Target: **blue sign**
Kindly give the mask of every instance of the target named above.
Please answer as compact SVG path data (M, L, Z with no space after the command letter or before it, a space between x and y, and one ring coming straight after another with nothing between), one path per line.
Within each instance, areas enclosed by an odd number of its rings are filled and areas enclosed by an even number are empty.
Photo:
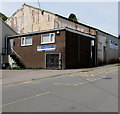
M37 46L37 52L41 52L54 51L56 50L56 45L46 45L44 46Z
M112 40L109 40L109 44L110 48L118 50L118 43Z

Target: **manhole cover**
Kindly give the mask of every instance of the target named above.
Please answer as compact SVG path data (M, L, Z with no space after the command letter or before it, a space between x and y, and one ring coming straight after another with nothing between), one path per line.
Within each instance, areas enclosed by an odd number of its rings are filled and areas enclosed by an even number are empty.
M101 78L104 79L112 79L112 77L103 77L105 78Z

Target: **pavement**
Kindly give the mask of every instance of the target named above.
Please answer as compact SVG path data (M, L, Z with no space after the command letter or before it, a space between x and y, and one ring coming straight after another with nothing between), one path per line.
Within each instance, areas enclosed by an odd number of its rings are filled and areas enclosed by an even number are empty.
M7 79L6 80L11 78L15 81L9 81L11 80L7 81L12 83L11 84L9 83L2 86L2 96L3 94L2 102L2 106L3 112L118 112L118 68L117 64L114 64L110 65L93 68L83 69L61 70L37 70L27 71L29 70L22 71L7 71L5 79ZM14 83L17 79L16 80L17 76L20 79L18 83ZM22 80L22 76L23 74L25 79ZM19 76L18 74L17 72L20 72ZM50 72L52 72L52 76L51 74ZM16 76L12 76L15 75L16 72ZM30 76L29 78L27 77Z
M76 69L60 70L4 70L0 71L0 72L2 75L0 78L2 78L2 85L7 85L16 83L20 83L23 82L23 83L27 81L36 80L40 79L51 78L55 77L62 76L74 73L77 72L75 73L80 72L91 71L97 69L112 67L116 66L117 65L119 64L111 64L109 65L102 66L91 68L86 68Z

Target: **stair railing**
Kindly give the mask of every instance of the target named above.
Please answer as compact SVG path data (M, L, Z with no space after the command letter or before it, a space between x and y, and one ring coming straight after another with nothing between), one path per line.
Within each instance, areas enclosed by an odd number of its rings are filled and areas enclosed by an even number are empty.
M17 55L17 57L21 58L17 52L11 47L12 52L16 54L14 55Z
M20 66L22 65L23 68L25 68L25 67L22 61L21 62L21 58L17 52L11 47L12 52L15 56L16 54L16 56L20 62L20 64L22 64L18 66L22 67ZM18 63L17 62L17 64L18 64Z

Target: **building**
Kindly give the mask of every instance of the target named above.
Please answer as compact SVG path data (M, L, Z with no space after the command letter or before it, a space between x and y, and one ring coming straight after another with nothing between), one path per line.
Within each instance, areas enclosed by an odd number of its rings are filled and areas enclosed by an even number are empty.
M120 39L119 39L116 37L112 35L107 33L100 30L97 30L97 31L96 35L97 33L96 39L97 37L97 65L105 64L114 63L118 62L119 55L118 53L119 45L119 41Z
M103 64L106 64L118 62L118 39L111 35L102 31L98 30L97 33L97 39L95 35L89 35L73 29L67 28L61 28L57 29L53 29L53 30L34 32L25 34L9 36L7 38L9 46L8 45L8 55L15 61L10 61L14 63L9 63L11 64L15 64L16 62L16 66L18 66L26 68L40 68L61 69L76 68L87 67L91 67ZM9 50L9 49L13 49L11 50Z
M83 32L88 34L95 35L96 33L95 29L89 26L85 25L84 24L72 21L67 18L61 16L57 14L52 13L48 11L47 11L37 8L24 4L19 10L18 10L6 21L9 26L14 29L17 33L22 33L20 34L25 33L34 32L46 30L61 28L65 28L66 27Z
M56 14L24 4L21 9L20 9L11 16L7 21L8 24L15 30L20 34L11 36L8 37L7 53L5 54L9 55L9 58L11 62L8 63L11 65L15 64L18 66L28 68L57 68L62 69L71 68L90 67L105 64L114 63L118 61L118 38L110 34L92 27L88 26L84 24L72 21L68 19L57 14ZM29 44L24 44L27 42Z
M9 41L12 42L11 47L13 51L14 49L14 53L9 53L9 54L13 60L14 59L16 63L21 64L26 68L42 68L61 69L73 68L88 67L95 66L95 36L86 34L69 28L63 28L59 29L52 29L54 30L36 32L24 34L11 36L8 37ZM16 58L13 56L17 56ZM17 62L18 60L19 62L19 63Z
M0 68L2 68L2 65L4 67L9 63L8 58L8 56L6 54L6 47L7 43L6 45L6 40L5 40L7 36L13 35L17 34L14 30L7 25L1 18L0 21L0 27L1 25L0 30Z

